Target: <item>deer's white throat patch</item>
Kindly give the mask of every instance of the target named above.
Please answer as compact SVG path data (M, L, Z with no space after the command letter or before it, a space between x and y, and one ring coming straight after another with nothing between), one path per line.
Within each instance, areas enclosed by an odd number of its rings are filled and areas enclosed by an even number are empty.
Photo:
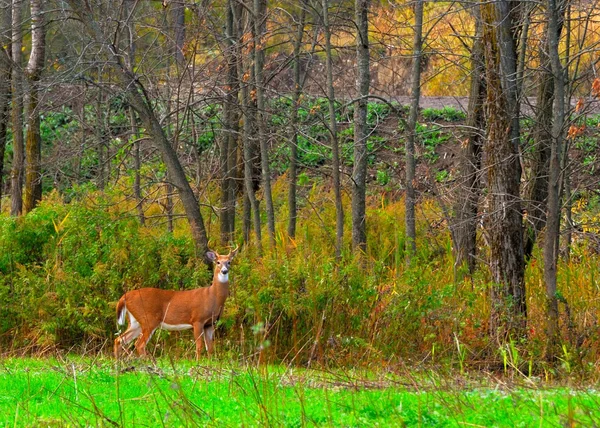
M221 282L228 282L229 278L229 274L224 274L221 272L219 272L218 275L218 280Z

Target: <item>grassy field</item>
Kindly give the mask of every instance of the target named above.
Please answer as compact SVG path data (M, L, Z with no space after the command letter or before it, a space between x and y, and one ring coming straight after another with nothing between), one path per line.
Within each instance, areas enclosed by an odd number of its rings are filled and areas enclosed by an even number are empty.
M74 357L57 359L12 358L0 360L0 426L308 426L528 426L598 426L600 422L600 392L589 388L576 389L564 387L544 388L536 379L523 379L517 383L495 379L491 377L472 379L467 376L448 380L427 372L409 374L310 370L276 366L252 367L205 361L198 364L187 361L135 361L118 365L113 360Z

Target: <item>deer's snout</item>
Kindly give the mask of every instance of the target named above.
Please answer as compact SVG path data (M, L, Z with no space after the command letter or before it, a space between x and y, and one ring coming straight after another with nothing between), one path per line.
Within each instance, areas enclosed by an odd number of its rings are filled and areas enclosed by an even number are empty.
M229 268L225 266L221 269L221 273L224 275L228 274L229 269L227 269Z

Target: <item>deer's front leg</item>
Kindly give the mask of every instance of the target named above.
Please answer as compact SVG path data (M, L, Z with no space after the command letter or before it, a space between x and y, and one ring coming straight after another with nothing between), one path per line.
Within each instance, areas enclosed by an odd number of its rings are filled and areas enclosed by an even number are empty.
M204 332L204 324L198 322L193 324L193 329L194 337L196 348L196 359L199 360L202 352L203 343L202 336Z
M204 328L204 338L207 351L207 353L210 357L212 355L214 347L213 348L214 338L214 325L211 325Z

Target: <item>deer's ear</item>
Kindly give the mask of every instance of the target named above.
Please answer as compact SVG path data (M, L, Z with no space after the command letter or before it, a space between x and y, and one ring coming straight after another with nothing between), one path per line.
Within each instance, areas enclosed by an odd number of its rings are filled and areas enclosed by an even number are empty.
M217 254L213 251L208 251L206 254L206 256L209 260L213 262L217 260Z

